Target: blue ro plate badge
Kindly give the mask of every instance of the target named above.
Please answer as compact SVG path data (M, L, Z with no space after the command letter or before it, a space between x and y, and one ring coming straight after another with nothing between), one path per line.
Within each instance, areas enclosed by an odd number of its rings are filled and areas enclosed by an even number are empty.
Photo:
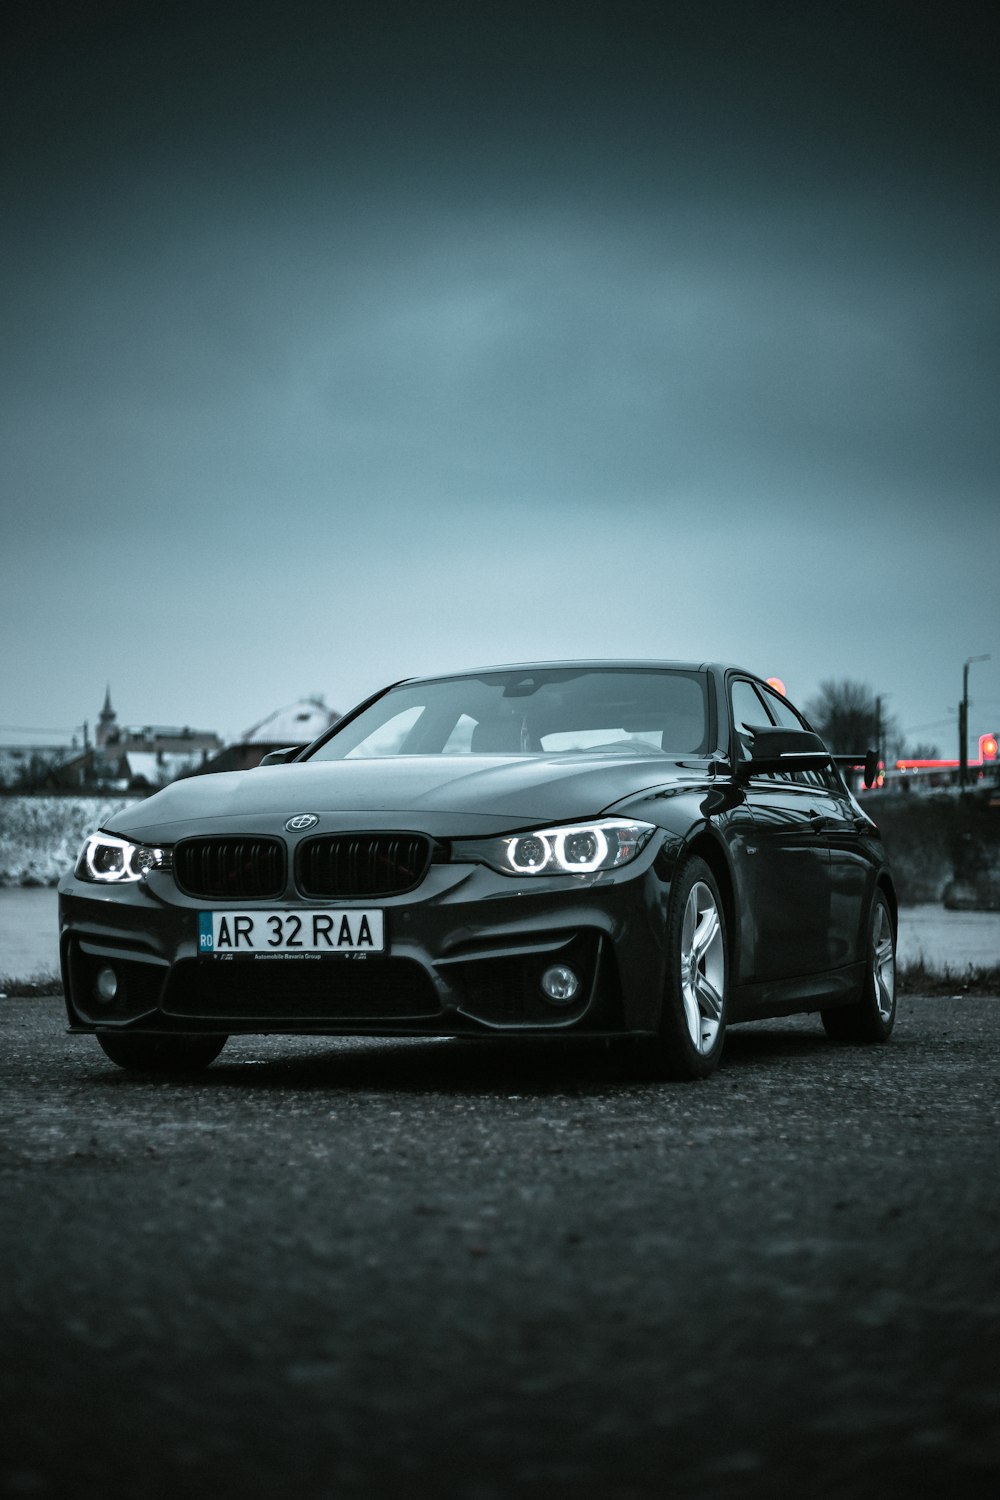
M203 911L199 913L199 956L216 959L255 958L286 958L356 957L385 953L384 919L382 910L326 909L293 911Z

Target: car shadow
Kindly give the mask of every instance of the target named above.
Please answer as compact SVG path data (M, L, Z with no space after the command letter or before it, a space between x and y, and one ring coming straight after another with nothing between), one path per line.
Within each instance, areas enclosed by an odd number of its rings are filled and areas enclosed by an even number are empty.
M472 1096L586 1096L633 1089L689 1087L657 1079L643 1059L640 1048L629 1040L460 1038L407 1039L262 1037L235 1037L208 1072L196 1076L198 1083L215 1091L229 1089L406 1093L412 1095L448 1094ZM829 1055L832 1045L817 1024L795 1018L787 1022L755 1023L750 1028L735 1028L728 1034L719 1077L745 1075Z

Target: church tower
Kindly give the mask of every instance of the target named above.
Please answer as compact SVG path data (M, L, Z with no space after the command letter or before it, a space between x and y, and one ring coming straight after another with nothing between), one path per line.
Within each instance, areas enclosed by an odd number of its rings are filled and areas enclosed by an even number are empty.
M108 684L103 707L99 716L95 733L96 743L99 748L103 748L107 744L109 737L116 728L116 714L112 706L110 698L110 688Z

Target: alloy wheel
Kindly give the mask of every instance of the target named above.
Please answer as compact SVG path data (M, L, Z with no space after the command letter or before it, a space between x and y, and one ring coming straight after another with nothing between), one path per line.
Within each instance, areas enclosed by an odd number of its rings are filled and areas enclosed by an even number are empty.
M704 882L698 881L692 887L685 906L681 937L681 986L686 1024L693 1044L699 1053L708 1054L714 1045L723 1016L725 985L725 950L722 923L714 895Z
M895 960L891 918L884 902L879 901L876 906L872 928L872 944L871 957L874 997L879 1015L884 1022L890 1020L893 1014L895 995Z

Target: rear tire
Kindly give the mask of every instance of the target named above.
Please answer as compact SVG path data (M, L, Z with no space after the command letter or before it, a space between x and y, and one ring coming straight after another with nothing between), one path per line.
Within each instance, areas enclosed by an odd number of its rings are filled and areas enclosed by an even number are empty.
M201 1071L212 1063L222 1050L228 1039L227 1035L163 1035L143 1034L121 1035L97 1033L98 1043L108 1058L122 1068L135 1072L162 1074L180 1074Z
M667 925L667 971L658 1037L653 1044L653 1062L659 1076L682 1080L696 1080L708 1077L718 1067L723 1048L727 1015L729 958L725 911L716 880L707 864L696 856L685 864L674 881Z
M875 892L869 914L866 953L866 971L861 999L852 1005L823 1010L820 1015L827 1034L832 1040L856 1043L878 1043L886 1041L892 1032L896 1010L895 975L895 931L892 914L886 894L880 889Z

